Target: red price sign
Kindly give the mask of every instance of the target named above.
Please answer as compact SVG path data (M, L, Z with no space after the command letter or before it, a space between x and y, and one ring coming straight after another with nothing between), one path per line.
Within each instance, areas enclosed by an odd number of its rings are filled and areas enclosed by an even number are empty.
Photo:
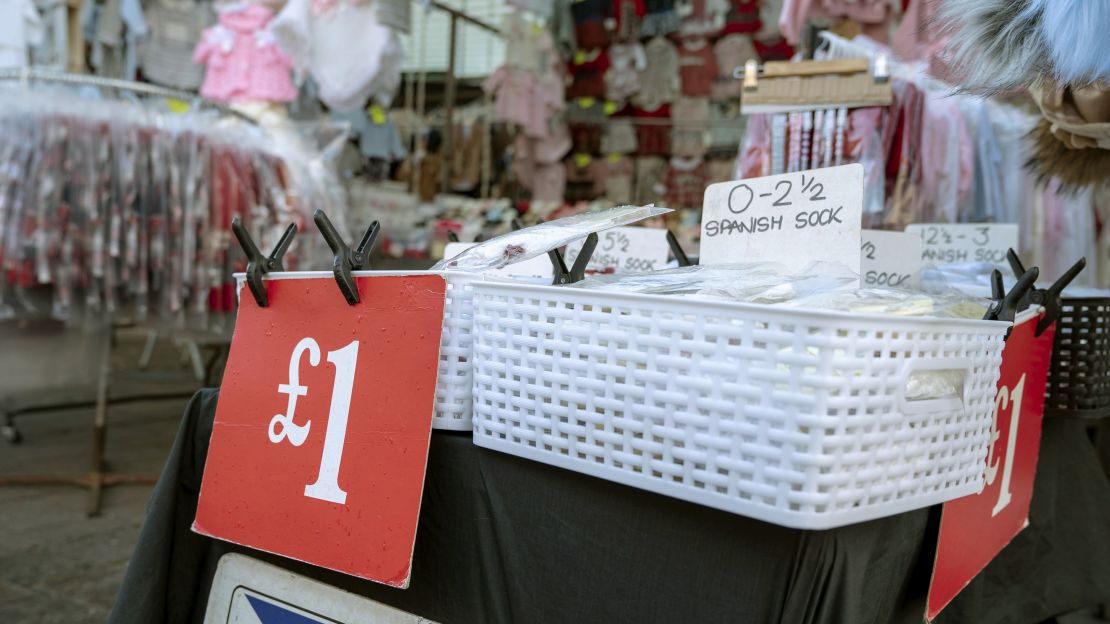
M964 497L944 504L932 581L927 602L927 620L933 620L1010 541L1026 526L1033 489L1040 442L1047 374L1052 352L1055 324L1039 336L1035 335L1038 316L1034 315L1015 325L1005 345L995 403L991 443L987 459L985 489L978 494Z
M356 277L362 303L349 306L329 273L328 277L267 280L270 306L260 308L251 296L243 296L217 411L193 529L199 533L398 587L408 585L431 431L446 281L437 275Z

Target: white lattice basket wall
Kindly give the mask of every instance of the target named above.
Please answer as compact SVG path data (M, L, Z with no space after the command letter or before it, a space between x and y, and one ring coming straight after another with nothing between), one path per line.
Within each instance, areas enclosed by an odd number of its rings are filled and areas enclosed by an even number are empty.
M447 286L436 395L433 429L468 431L472 430L472 401L473 383L471 350L472 342L473 284L482 278L473 274L446 272Z
M931 505L980 491L992 421L992 408L1007 323L854 315L712 301L552 287L480 283L474 285L474 438L478 445L785 526L813 529L833 528ZM936 370L963 371L962 396L917 401L906 399L907 382Z

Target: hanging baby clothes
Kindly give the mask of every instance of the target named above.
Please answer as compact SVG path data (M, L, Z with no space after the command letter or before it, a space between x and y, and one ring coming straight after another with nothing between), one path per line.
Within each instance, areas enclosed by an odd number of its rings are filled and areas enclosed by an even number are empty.
M68 61L69 35L68 28L68 8L65 0L35 0L35 5L42 22L42 40L37 44L33 44L31 50L31 64L40 67L46 67L61 71L66 68Z
M637 41L640 37L640 23L647 10L645 0L613 0L613 17L615 21L615 39L620 42Z
M81 17L82 31L86 42L92 45L88 61L98 75L132 80L136 77L138 42L149 33L139 0L105 0L101 3L91 1L83 3Z
M671 151L671 107L666 104L662 104L655 108L632 107L631 114L639 122L636 127L637 132L638 154L643 155L668 155Z
M22 68L27 66L29 48L41 44L44 36L44 28L33 0L8 0L3 5L4 10L0 17L0 68Z
M694 40L684 40L678 49L682 94L689 97L706 97L712 94L713 86L718 76L718 67L713 47L704 38Z
M602 161L587 154L574 154L566 161L566 189L565 193L567 202L588 201L596 199L604 192L604 171L605 167Z
M888 37L886 23L889 18L890 1L886 0L784 0L782 11L778 20L780 32L791 45L797 45L800 41L802 31L808 19L850 19L860 24L863 28L863 32L876 41L886 41Z
M721 38L714 45L714 53L717 65L718 73L712 87L712 95L714 99L726 100L740 98L742 90L742 81L735 78L734 71L738 68L742 68L748 60L760 60L748 35L733 34Z
M734 180L735 168L736 164L735 159L721 159L719 158L707 161L707 178L706 180L707 186L715 183L731 181Z
M677 31L681 23L681 19L675 9L675 0L645 0L646 12L640 24L640 33L642 37L667 36Z
M644 205L660 202L660 195L657 186L667 167L667 162L663 158L654 156L635 158L635 174L634 203Z
M678 51L673 43L663 37L655 37L646 44L645 53L647 60L646 66L640 74L640 85L647 85L633 99L635 105L646 108L655 108L663 104L673 102L680 93L679 64Z
M192 91L199 88L204 79L204 67L193 62L192 53L196 42L200 41L204 31L216 21L216 15L211 2L204 0L152 0L145 9L150 34L139 46L139 61L144 78L150 82L173 88Z
M606 47L609 43L609 34L604 21L611 16L612 6L611 0L576 0L571 7L574 20L576 41L579 49L589 50Z
M682 20L677 33L681 37L698 37L715 36L721 32L725 23L725 15L729 8L728 2L724 0L677 0L676 9Z
M605 97L606 85L605 76L610 67L609 53L604 49L597 49L584 53L579 51L568 67L573 80L571 84L566 90L566 98L570 99L579 98L601 98Z
M574 0L553 0L551 10L551 17L547 23L549 33L561 54L565 57L572 55L578 47L575 32L575 27L573 13L571 9Z
M761 20L759 2L755 0L728 0L729 7L725 17L724 34L753 33L760 30L763 24Z
M699 208L702 203L705 189L707 185L708 169L704 161L699 158L689 158L673 157L667 164L662 177L657 184L657 190L662 197L665 206L675 208Z
M637 42L625 44L615 44L609 48L610 69L604 74L606 99L615 102L621 102L640 92L641 88L640 79L640 74L646 67L646 58L643 46Z
M557 119L565 105L562 71L563 63L550 33L535 30L518 17L510 17L505 24L504 33L510 48L505 64L498 68L482 85L484 92L496 94L494 119L519 125L528 137L542 139L553 135ZM603 86L602 78L599 74L597 82Z
M292 62L289 57L278 48L271 34L266 28L273 16L271 9L255 4L239 4L220 10L218 24L206 30L193 55L194 62L206 65L206 72L200 95L215 101L244 102L290 102L298 96L291 79Z
M629 154L637 152L637 136L632 120L622 117L611 117L609 122L604 127L601 142L601 152L605 154Z
M631 158L616 154L612 154L601 160L599 169L601 176L604 197L615 204L622 205L631 204L633 200L633 183L634 165Z
M701 208L707 183L708 171L706 164L701 158L695 157L690 158L674 157L670 161L661 181L661 192L670 208Z
M289 54L298 70L307 70L317 82L320 99L332 109L350 109L364 105L371 97L384 106L389 105L399 86L403 49L397 32L379 22L374 5L348 0L290 0L273 21L270 27L282 49Z
M707 149L707 139L708 125L710 114L710 107L708 98L680 98L671 108L671 114L674 121L671 153L676 156L691 157L703 157Z

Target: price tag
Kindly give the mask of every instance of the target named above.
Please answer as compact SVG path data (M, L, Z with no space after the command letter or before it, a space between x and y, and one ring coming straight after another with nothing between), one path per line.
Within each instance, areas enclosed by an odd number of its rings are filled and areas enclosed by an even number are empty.
M387 118L384 110L379 104L374 104L369 107L370 118L373 124L378 125L382 125L386 123Z
M191 109L191 105L187 102L176 98L166 98L165 101L168 108L172 113L179 114L187 113Z
M714 264L754 262L779 262L796 271L815 261L838 262L860 272L861 225L863 198L863 166L857 164L710 185L705 194L701 232L701 264Z
M1005 344L994 406L994 419L985 465L985 485L982 492L944 503L932 580L928 597L926 615L931 622L1027 524L1038 458L1047 378L1055 329L1054 324L1039 336L1034 335L1039 315L1028 314L1015 325Z
M917 284L922 262L922 252L923 242L919 237L901 232L877 230L863 230L861 252L861 278L864 287L881 287L908 288Z
M491 271L490 274L503 277L554 280L553 269L547 254L542 254L528 260L509 265L503 268ZM444 259L451 259L477 243L464 242L450 242L445 246Z
M666 230L656 228L634 227L617 227L599 233L598 244L587 267L587 272L616 273L653 271L664 268L667 261L669 250L666 240ZM568 266L574 262L581 250L584 239L567 244L565 258Z
M330 272L266 280L270 306L261 309L250 295L242 297L214 423L193 529L197 533L397 587L408 586L430 439L446 286L443 277L433 275L356 277L362 303L348 305Z
M592 157L590 154L582 153L578 153L573 156L574 163L577 167L582 168L587 167L592 161Z
M905 229L906 233L920 236L924 242L923 261L927 264L941 264L961 262L985 262L993 264L1005 264L1008 248L1018 249L1018 224L910 224Z
M607 116L611 116L615 114L618 110L618 103L611 101L606 101L604 105L604 112Z

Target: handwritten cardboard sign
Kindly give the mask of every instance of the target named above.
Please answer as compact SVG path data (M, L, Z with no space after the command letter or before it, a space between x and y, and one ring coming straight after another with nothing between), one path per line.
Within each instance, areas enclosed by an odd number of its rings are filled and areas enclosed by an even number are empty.
M598 243L587 266L587 272L618 273L654 271L664 268L668 257L669 249L666 239L666 230L656 228L634 227L625 226L610 229L599 233ZM568 266L575 261L583 245L584 239L567 244L565 256Z
M708 187L705 194L701 230L701 265L755 262L778 262L793 270L801 270L814 261L836 262L847 266L858 273L861 267L861 225L863 198L863 166L857 163L842 166L715 184Z
M917 236L901 232L877 230L863 230L861 252L861 279L864 287L881 287L908 288L917 284L922 262L923 241Z
M961 262L985 262L993 264L1006 264L1007 249L1019 247L1018 224L911 224L906 227L905 233L920 236L924 243L922 260L926 264L941 264Z

